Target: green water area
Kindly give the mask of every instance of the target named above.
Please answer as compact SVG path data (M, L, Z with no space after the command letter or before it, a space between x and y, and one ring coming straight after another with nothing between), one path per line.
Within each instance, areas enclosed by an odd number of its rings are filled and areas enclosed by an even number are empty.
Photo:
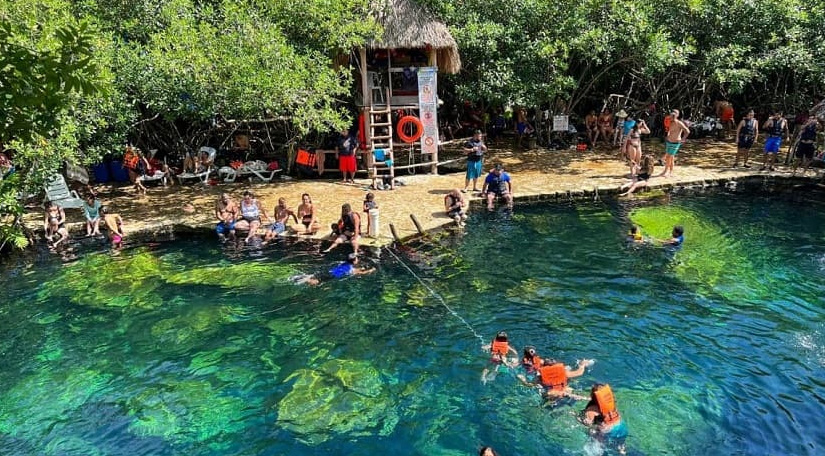
M628 430L627 452L638 455L820 455L825 453L825 434L820 421L825 409L825 214L818 198L788 200L779 196L702 194L640 200L517 206L514 212L475 212L464 231L412 247L366 253L362 263L378 268L372 275L328 280L315 287L292 282L292 276L325 272L346 258L347 246L322 256L316 243L286 240L267 246L221 244L209 237L129 247L115 254L99 243L76 243L73 253L8 259L0 271L0 449L10 455L315 455L319 454L472 455L483 445L492 445L500 455L579 455L616 454L593 439L576 419L584 401L544 408L539 393L516 380L517 370L502 369L492 382L480 382L489 357L480 346L505 329L516 351L533 344L541 354L575 365L577 359L594 358L597 363L570 385L584 395L594 382L609 382ZM653 240L668 238L674 225L685 226L685 242L680 248L664 248ZM639 225L647 242L627 242L630 225Z

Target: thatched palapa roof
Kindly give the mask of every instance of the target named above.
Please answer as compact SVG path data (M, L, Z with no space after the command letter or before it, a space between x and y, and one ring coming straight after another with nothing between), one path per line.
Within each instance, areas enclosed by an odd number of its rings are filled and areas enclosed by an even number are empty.
M383 29L383 35L380 40L375 40L369 43L367 47L381 49L416 48L434 48L437 52L437 62L440 70L453 74L458 73L461 67L461 63L456 42L450 33L446 25L428 11L413 0L372 0L372 13Z

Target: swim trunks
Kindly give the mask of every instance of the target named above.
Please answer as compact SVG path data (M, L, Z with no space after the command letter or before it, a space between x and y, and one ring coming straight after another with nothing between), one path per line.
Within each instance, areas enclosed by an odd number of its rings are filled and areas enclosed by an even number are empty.
M808 160L812 160L815 153L816 148L814 143L808 143L800 142L797 147L795 155L798 158L805 158Z
M682 144L682 143L678 142L674 143L673 142L665 141L665 149L666 153L673 156L677 155L678 152Z
M219 222L216 226L216 230L217 234L222 235L235 230L235 221L233 221L229 223L223 222Z
M478 161L468 161L467 166L466 179L476 179L480 177L482 173L482 161L480 160Z
M752 146L754 142L754 137L749 135L740 135L738 141L737 147L741 149L750 149Z
M356 172L357 168L356 158L355 155L339 155L339 171L344 172L352 173Z
M285 224L282 222L276 222L271 226L270 230L276 233L277 234L281 234L285 232L286 228L285 229Z
M777 136L771 136L766 139L765 145L764 149L766 154L776 154L778 153L782 143L782 138Z

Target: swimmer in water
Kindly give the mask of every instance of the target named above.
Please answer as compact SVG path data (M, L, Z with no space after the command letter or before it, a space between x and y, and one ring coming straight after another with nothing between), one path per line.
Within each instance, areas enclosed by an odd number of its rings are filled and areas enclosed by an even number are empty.
M494 451L492 447L486 446L485 446L481 448L479 452L479 456L498 456L498 454Z
M581 414L579 419L584 425L589 427L591 434L604 445L614 448L621 454L626 454L625 440L628 435L627 427L617 409L613 393L609 385L596 383L591 389L590 400Z
M531 346L526 346L523 350L523 355L521 361L521 366L525 373L518 374L517 378L526 386L533 386L537 375L543 361L539 356L535 347Z
M494 380L499 369L503 365L509 368L514 368L518 365L516 359L507 358L508 352L518 356L517 351L510 346L508 341L508 337L505 331L499 331L490 344L482 347L482 349L491 353L489 363L494 367L487 366L483 371L481 379L483 383Z
M358 257L355 253L350 253L346 261L339 264L324 274L318 275L300 275L290 278L292 282L298 284L307 284L311 286L316 286L325 281L332 279L341 279L346 277L370 274L376 271L375 267L366 269L357 267L359 262Z
M637 225L633 225L629 231L627 237L628 241L635 243L640 243L644 242L644 240L641 231Z
M684 241L684 228L680 225L675 225L672 231L671 238L666 240L661 241L663 245L676 247L682 245Z
M554 359L545 359L538 370L538 374L535 379L539 381L532 386L542 387L542 395L549 403L553 404L559 399L567 397L577 400L586 400L588 398L575 394L568 384L568 379L578 377L584 374L586 368L593 365L596 361L589 359L579 360L577 364L577 368L573 369Z

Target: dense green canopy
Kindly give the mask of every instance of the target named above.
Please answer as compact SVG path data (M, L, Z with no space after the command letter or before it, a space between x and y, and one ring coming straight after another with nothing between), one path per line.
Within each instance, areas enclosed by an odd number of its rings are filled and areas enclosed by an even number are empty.
M120 150L128 137L174 152L184 145L199 147L217 119L267 119L277 125L285 143L312 132L326 132L351 122L347 107L353 88L352 68L333 64L333 57L383 36L378 23L370 16L371 0L310 0L299 2L280 0L0 0L0 150L14 149L15 178L0 181L0 243L26 244L16 225L22 210L18 195L36 193L46 178L65 162L90 163L106 152ZM447 77L443 100L477 100L488 106L515 103L580 113L595 106L609 93L627 94L641 103L701 106L718 97L734 97L738 104L806 109L825 87L825 7L801 0L770 2L747 0L683 0L668 2L630 2L622 0L419 0L419 4L445 21L458 45L463 68L459 74Z

